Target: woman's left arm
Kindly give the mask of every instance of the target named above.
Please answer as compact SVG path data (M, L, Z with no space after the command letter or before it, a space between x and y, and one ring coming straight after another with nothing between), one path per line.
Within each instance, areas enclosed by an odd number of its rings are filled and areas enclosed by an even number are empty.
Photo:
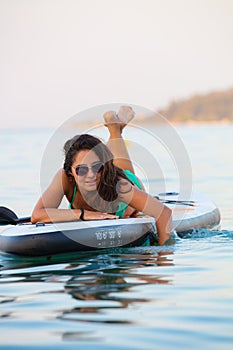
M156 226L159 239L159 245L163 245L170 237L170 234L172 230L172 213L171 209L166 206L158 200L145 192L142 191L128 183L129 184L125 186L121 186L121 190L119 194L120 200L125 202L129 205L137 210L155 218ZM125 189L128 188L128 190Z

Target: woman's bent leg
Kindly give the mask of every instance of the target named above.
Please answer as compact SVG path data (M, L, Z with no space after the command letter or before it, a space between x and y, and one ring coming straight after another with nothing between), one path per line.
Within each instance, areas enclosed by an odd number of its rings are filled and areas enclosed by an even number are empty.
M126 121L125 110L128 114L128 119L130 118L129 113L134 114L134 113L130 107L123 106L119 111L119 118L115 112L111 111L104 113L105 125L109 131L109 139L107 145L113 154L114 158L114 164L120 168L124 170L129 170L134 173L134 169L127 149L124 140L122 136L122 132L124 128L127 124L123 123L122 120ZM131 118L132 119L133 115Z

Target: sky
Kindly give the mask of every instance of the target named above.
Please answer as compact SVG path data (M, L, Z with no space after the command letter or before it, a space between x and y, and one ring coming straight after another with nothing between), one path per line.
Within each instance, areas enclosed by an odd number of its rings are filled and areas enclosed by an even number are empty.
M58 127L73 115L97 105L116 103L139 105L154 110L165 107L173 100L186 98L195 94L227 89L233 86L233 0L55 0L0 0L0 43L1 47L0 64L0 128L19 127Z

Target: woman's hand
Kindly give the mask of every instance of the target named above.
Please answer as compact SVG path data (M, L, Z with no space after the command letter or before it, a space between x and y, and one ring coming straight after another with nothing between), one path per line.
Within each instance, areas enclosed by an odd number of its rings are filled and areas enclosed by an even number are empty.
M95 211L97 212L93 211L85 210L84 208L84 212L83 219L86 220L98 220L113 219L117 219L120 217L113 214L111 214Z

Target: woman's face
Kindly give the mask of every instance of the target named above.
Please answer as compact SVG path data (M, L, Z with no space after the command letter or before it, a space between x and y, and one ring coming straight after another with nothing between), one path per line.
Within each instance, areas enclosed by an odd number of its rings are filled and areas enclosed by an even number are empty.
M99 158L95 152L91 150L83 150L78 152L74 159L72 166L72 173L78 186L81 191L87 191L87 192L96 190L100 180L101 174L102 165Z

